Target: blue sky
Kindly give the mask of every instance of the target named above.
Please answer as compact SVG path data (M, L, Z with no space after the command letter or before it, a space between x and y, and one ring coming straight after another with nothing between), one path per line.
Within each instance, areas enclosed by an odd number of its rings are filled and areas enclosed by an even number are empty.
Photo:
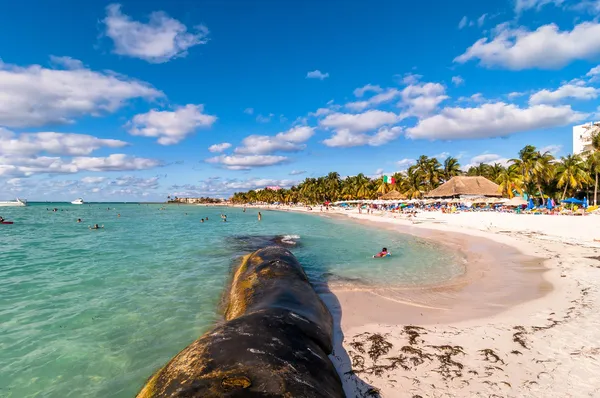
M337 171L343 176L363 172L369 175L404 170L418 155L459 157L463 167L480 162L505 162L528 143L562 156L571 151L571 126L598 118L600 86L600 0L541 0L455 1L450 8L445 1L424 1L411 4L395 1L177 1L84 1L36 2L32 10L32 3L2 1L0 51L0 187L4 200L18 196L33 200L65 200L80 196L88 200L163 200L167 195L228 197L233 191L275 184L289 185L306 177Z

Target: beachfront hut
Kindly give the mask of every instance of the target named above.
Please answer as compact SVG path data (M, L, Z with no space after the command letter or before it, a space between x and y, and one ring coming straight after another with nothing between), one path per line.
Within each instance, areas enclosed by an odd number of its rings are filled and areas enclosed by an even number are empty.
M403 200L407 197L396 190L393 190L385 194L380 197L381 200Z
M481 176L455 176L445 183L425 195L428 198L453 198L484 197L502 197L501 189L499 185Z

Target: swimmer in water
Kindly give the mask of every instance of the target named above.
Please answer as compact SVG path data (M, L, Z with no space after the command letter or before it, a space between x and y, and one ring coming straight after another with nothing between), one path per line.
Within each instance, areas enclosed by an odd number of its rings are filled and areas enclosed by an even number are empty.
M384 247L381 252L373 256L373 258L378 258L382 257L391 256L391 253L388 252L387 248Z
M119 219L121 216L119 212L118 217Z
M82 221L79 217L77 220L77 223L81 223Z
M97 224L96 223L93 227L89 227L90 230L95 230L104 228L103 224L101 227Z
M0 218L0 222L4 222L5 220L1 215Z
M204 223L205 222L204 217L202 220L201 218L201 223Z
M261 212L258 212L258 221L261 221L262 220L262 216Z

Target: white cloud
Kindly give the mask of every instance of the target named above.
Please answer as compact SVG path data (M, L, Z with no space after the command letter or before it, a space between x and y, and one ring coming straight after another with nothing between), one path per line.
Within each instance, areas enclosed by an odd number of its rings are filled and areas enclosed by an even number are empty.
M453 76L452 78L452 82L455 86L459 86L463 84L464 84L464 79L460 76Z
M586 115L572 110L570 106L559 106L537 105L526 108L520 108L516 105L500 102L484 104L479 107L469 108L444 108L440 114L422 120L414 127L407 129L407 137L415 139L466 139L487 138L505 136L515 133L567 125L584 119Z
M582 11L587 12L593 15L600 13L600 0L580 0L575 4L571 5L571 9L578 11Z
M317 111L309 113L309 116L318 117L324 116L333 112L332 109L328 108L318 108Z
M216 144L212 145L208 148L210 152L217 153L223 152L224 151L228 149L232 146L230 143L225 142L225 143Z
M360 88L354 89L353 94L357 97L361 97L368 92L371 92L378 93L384 90L378 85L374 85L368 84Z
M399 107L405 108L402 118L411 116L424 117L435 111L441 102L442 102L449 97L445 95L445 88L442 84L436 83L420 83L416 84L410 85L403 89L401 95L402 99L398 104Z
M147 24L134 20L121 12L121 6L117 4L112 4L106 7L107 15L103 22L106 26L105 34L113 40L115 46L114 50L116 54L139 58L152 63L162 63L174 58L186 56L188 49L194 46L207 43L208 29L202 25L195 26L193 34L187 31L187 27L177 20L170 17L165 12L152 12Z
M599 65L589 70L590 71L585 75L590 78L590 82L595 82L599 80L600 80L600 65Z
M384 91L364 101L353 102L345 104L345 107L353 111L361 111L367 108L376 106L384 103L389 102L401 95L401 91L394 88L389 88Z
M524 11L531 9L536 9L537 12L544 6L549 4L553 4L556 6L560 6L565 0L515 0L515 14L519 14Z
M58 56L50 55L51 63L58 67L63 67L71 70L84 69L83 63L79 60L66 56Z
M162 92L158 91L148 84L111 72L96 72L83 68L63 70L55 69L47 69L37 65L22 67L6 64L0 61L0 125L14 127L40 126L48 124L63 124L72 122L74 118L86 115L99 116L105 113L114 112L126 104L128 100L139 98L151 100L163 96Z
M41 153L46 153L54 155L63 155L76 156L87 155L98 149L103 147L114 148L120 148L129 144L127 142L111 139L101 139L93 136L82 134L59 133L53 132L27 133L22 133L18 135L3 128L0 132L0 155L30 156Z
M323 140L323 144L330 147L348 147L368 145L371 146L380 146L388 143L396 139L402 134L403 130L401 127L395 126L397 127L385 127L381 128L374 134L359 133L353 132L347 129L336 130L332 137Z
M265 155L220 155L215 157L206 159L206 162L216 164L220 164L231 170L248 170L255 167L265 167L283 163L289 159L283 156Z
M257 122L262 123L269 123L274 115L275 114L271 113L266 116L265 116L261 114L257 115L256 120Z
M420 80L423 76L419 74L407 73L406 73L402 79L402 83L408 85L416 85Z
M149 169L163 165L160 161L155 159L142 158L121 154L112 154L106 157L74 157L71 159L66 159L58 157L50 157L42 156L34 157L0 156L0 176L30 176L36 174L69 174L87 171L99 172L116 171L129 171Z
M545 153L547 152L553 155L556 155L562 150L563 146L561 145L548 145L539 149L539 150L541 153Z
M598 97L600 90L592 87L588 87L570 84L566 84L553 91L545 89L537 92L530 96L529 103L534 105L539 104L550 104L557 103L566 98L571 98L581 100L588 100L595 99Z
M299 175L304 174L307 172L303 170L294 170L290 172L289 175Z
M252 108L246 108L244 111L245 114L252 115L254 113L254 109Z
M518 97L526 95L526 93L520 92L512 92L507 95L507 96L509 99L513 99Z
M574 27L572 31L560 31L556 24L543 25L533 32L523 28L511 29L507 24L499 25L495 31L491 40L484 38L480 39L467 49L465 53L455 58L455 62L464 63L477 58L481 65L488 67L498 67L516 70L535 68L546 69L557 69L565 66L574 60L588 60L596 58L600 55L600 23L594 22L582 22Z
M159 185L159 177L144 178L140 178L132 176L121 176L109 182L109 185L124 187L136 188L145 189L157 189Z
M469 170L472 167L478 166L481 164L486 164L490 165L499 164L505 168L511 164L510 159L497 154L489 153L487 152L476 156L472 158L468 164L461 165L461 169L465 171Z
M306 78L309 79L316 79L323 80L329 77L329 73L324 73L319 70L315 70L307 73Z
M375 171L375 176L377 176L377 177L382 175L384 171L384 169L382 168L380 168Z
M262 155L272 153L277 151L292 152L299 151L305 148L304 143L314 135L314 128L306 126L296 126L285 132L281 132L274 136L256 135L251 135L245 138L242 142L242 146L235 149L235 153L242 154L255 154Z
M336 130L347 130L352 133L360 133L375 129L382 126L396 123L399 119L398 115L392 112L388 112L377 110L370 110L363 113L356 114L336 113L330 114L319 122L320 126L326 128L330 128Z
M400 171L403 171L407 169L411 166L417 163L415 159L413 159L406 158L396 162L396 164L400 169Z
M185 106L176 108L175 111L162 111L152 110L148 113L136 115L128 125L130 134L137 136L158 137L158 143L162 145L170 145L178 143L193 133L199 128L209 128L217 119L215 116L202 113L204 109L203 105L197 105L189 104Z
M462 29L467 26L468 20L469 19L465 16L463 16L458 25L458 29Z
M99 177L89 176L81 179L81 182L85 184L98 184L103 182L107 180L107 178L105 177Z
M450 156L450 153L448 152L442 152L431 156L434 158L437 158L439 160L444 160Z
M486 13L482 15L477 19L477 23L478 27L482 27L484 25L485 21L486 18L488 14Z
M229 197L235 192L245 191L259 189L263 189L268 186L279 186L284 188L288 188L297 183L297 181L288 179L277 179L251 178L243 180L237 179L221 179L209 178L199 182L199 184L195 185L188 184L184 185L175 185L171 186L171 196L194 197L204 196L217 197Z

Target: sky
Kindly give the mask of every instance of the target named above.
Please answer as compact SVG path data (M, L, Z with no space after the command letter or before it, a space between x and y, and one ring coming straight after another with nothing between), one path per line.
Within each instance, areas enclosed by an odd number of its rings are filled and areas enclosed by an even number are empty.
M31 201L72 200L81 196L87 201L164 201L168 195L227 197L234 192L272 185L290 186L307 177L317 177L336 170L342 177L362 173L373 176L405 170L421 155L458 158L463 168L480 163L506 163L527 143L560 157L572 151L572 126L600 119L600 0L499 0L492 2L455 0L450 8L445 0L402 1L230 0L123 1L119 3L69 0L26 2L0 0L0 199L26 198Z

